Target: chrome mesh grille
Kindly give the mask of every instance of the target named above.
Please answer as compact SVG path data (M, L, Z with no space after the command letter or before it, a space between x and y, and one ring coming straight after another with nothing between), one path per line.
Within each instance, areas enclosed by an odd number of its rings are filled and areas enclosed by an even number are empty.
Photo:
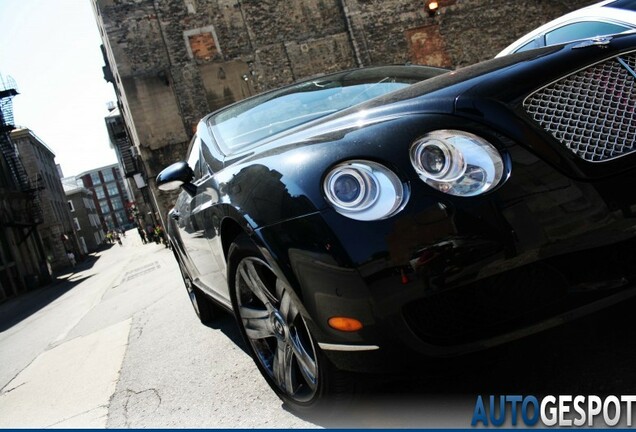
M632 54L611 59L564 78L530 95L524 102L524 107L536 122L574 153L586 161L601 162L616 158L636 150L636 101L635 76L631 74L636 68L636 54Z
M635 54L627 56L621 57L621 58L628 66L632 71L636 71L636 52Z

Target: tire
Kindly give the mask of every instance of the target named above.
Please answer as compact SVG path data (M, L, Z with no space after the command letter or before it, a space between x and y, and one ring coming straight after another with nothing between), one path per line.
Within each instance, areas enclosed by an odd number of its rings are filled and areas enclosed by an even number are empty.
M184 279L190 300L197 316L202 324L209 324L217 318L217 311L212 301L198 288L193 285L189 278L184 278Z
M183 268L179 259L178 258L174 248L172 248L174 254L177 261L188 296L195 312L202 324L208 324L214 321L218 314L218 310L210 299L198 288L194 284Z
M323 354L306 323L302 306L290 287L276 276L260 252L247 236L242 235L231 244L228 254L228 278L236 320L249 351L259 370L274 392L294 411L314 411L319 408L340 409L346 406L355 392L355 385L351 375L336 369Z

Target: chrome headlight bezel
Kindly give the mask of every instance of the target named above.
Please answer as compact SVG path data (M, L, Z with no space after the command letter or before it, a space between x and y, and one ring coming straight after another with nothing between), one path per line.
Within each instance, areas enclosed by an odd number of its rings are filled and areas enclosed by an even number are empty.
M327 202L339 213L350 218L363 221L381 220L391 217L401 210L408 200L409 189L392 170L379 163L366 160L349 160L336 165L329 170L323 181L323 191ZM343 199L340 188L344 179L357 181L359 194L353 199Z
M460 177L464 174L466 167L463 157L457 150L433 139L423 143L422 145L413 146L411 151L412 153L411 159L413 163L417 165L416 170L423 173L426 177L432 180L445 181L449 181L454 180ZM442 168L436 171L426 167L422 160L425 154L429 149L438 149L442 154L444 161Z
M369 171L349 166L340 169L331 171L326 178L325 185L329 199L332 199L334 204L344 209L359 210L364 210L373 205L378 197L378 183L375 177ZM350 177L358 184L359 190L358 196L352 200L344 200L339 197L338 189L339 181L346 177Z
M475 134L459 130L444 129L430 132L417 140L410 146L410 159L413 167L418 175L425 183L439 191L455 196L468 197L480 195L492 190L500 184L508 174L504 158L498 149L487 140ZM444 157L444 167L438 172L431 171L427 166L427 162L431 157L425 153L434 148L439 148Z

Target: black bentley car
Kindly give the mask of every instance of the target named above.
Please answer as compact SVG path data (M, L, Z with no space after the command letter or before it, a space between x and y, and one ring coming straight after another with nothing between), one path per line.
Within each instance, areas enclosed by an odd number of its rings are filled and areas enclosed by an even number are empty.
M312 407L334 395L351 390L348 372L394 367L400 360L418 354L428 358L453 356L497 345L547 328L616 303L636 294L636 35L620 35L527 51L454 71L416 66L371 67L323 76L249 98L202 118L185 160L161 171L156 182L160 190L182 189L169 218L168 234L195 310L204 323L221 307L233 312L258 368L276 393L295 408Z

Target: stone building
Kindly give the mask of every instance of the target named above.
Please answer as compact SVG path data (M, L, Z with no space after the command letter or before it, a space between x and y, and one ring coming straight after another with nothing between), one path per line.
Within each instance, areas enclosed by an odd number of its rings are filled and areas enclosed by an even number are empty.
M415 63L456 68L490 58L518 37L541 24L562 14L593 2L589 0L515 0L440 0L437 14L429 14L428 0L254 0L92 0L98 26L102 37L105 62L105 78L115 86L121 113L129 129L131 139L144 162L148 182L155 192L154 177L162 168L183 157L198 120L213 110L256 93L286 84L305 77L361 66L403 63ZM164 216L174 197L154 193Z
M54 159L55 155L31 130L23 128L12 130L10 139L14 142L26 171L32 179L37 179L40 190L39 197L43 214L42 223L38 227L47 259L54 272L70 265L66 253L71 250L77 258L81 255L67 203L66 198Z
M17 295L24 291L49 282L51 274L37 226L43 222L43 216L40 201L40 189L37 174L30 176L23 164L16 147L10 136L10 132L15 129L12 102L13 97L18 95L15 82L10 78L4 79L0 74L0 302Z
M7 86L0 75L0 276L0 302L50 281L51 277L38 227L43 220L39 196L40 189L37 185L37 176L30 177L23 165L16 148L10 137L10 131L14 129L11 99L17 92L11 82Z
M79 174L76 178L80 181L84 188L88 189L92 195L93 199L102 227L104 231L115 229L129 229L133 224L127 209L127 204L129 200L120 170L119 164L113 164L108 166L98 168Z
M21 187L12 174L7 158L4 154L0 159L0 302L16 295L26 290L34 288L50 281L50 273L47 265L46 258L37 226L42 220L31 190Z
M87 254L96 250L102 245L105 236L104 235L101 223L93 198L93 194L87 189L79 185L75 177L70 177L62 179L64 190L68 201L67 202L82 254Z

